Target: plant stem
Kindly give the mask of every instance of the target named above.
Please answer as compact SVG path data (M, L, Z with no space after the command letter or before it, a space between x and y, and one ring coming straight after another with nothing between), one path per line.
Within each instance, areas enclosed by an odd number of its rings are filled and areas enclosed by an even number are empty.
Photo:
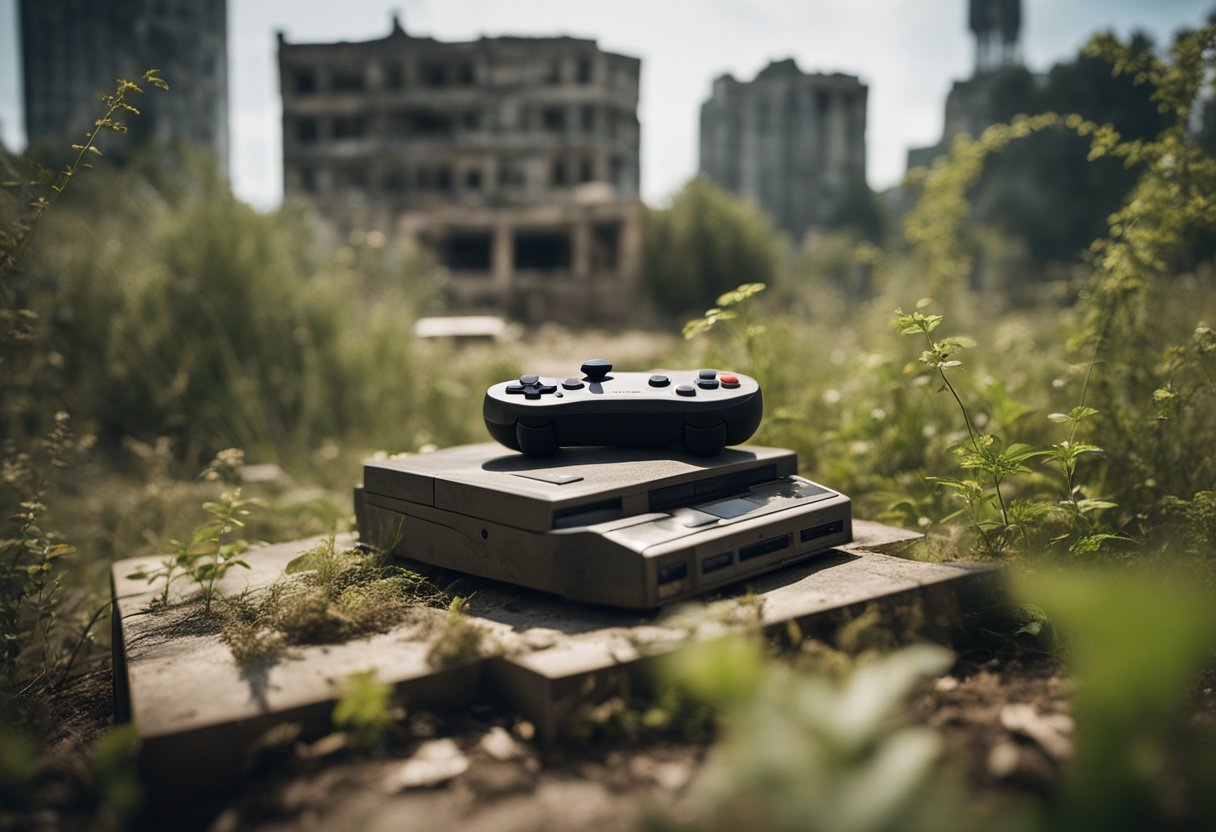
M983 455L979 446L967 410L945 372L943 367L939 366L937 368L944 383L958 405L962 414L972 444L977 454ZM1007 509L1000 487L1000 480L994 472L993 477L995 490L1001 509L1004 524L1007 528L1009 524ZM925 331L926 338L929 342L931 350L940 355L940 347L932 338L929 332Z

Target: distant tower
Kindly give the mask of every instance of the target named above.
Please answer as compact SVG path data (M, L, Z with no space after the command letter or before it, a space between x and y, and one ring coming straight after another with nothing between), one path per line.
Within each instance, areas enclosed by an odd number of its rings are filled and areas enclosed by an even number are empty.
M104 3L87 0L19 0L26 130L28 143L78 141L97 116L101 94L113 91L117 77L137 80L147 68L160 68L173 93L149 98L143 117L128 121L133 132L167 142L182 140L212 149L223 170L228 162L227 0L113 0Z
M976 75L1019 63L1019 38L1021 26L1021 0L969 0L969 27L976 37L975 68Z

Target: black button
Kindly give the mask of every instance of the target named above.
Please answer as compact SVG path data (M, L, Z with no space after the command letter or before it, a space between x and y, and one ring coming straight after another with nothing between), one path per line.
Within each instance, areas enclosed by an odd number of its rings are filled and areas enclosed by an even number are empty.
M712 379L701 378L696 381L698 386L704 389L715 389L719 387L719 381Z
M584 387L584 383L578 378L574 377L570 377L563 380L561 383L563 388L570 390L576 390Z
M664 375L652 375L649 380L649 385L653 387L667 387L670 383L670 379Z
M542 394L548 394L556 392L557 388L556 385L539 385L539 392Z
M538 375L532 374L527 374L525 375L521 375L519 380L522 385L535 385L539 380Z
M611 370L613 365L609 361L602 359L593 359L583 362L580 369L591 381L599 381L604 380L607 375Z
M685 385L680 385L675 388L678 395L683 396L696 396L696 390L692 385L684 384Z
M520 384L510 384L505 388L505 392L509 394L520 394L525 392L525 386Z
M699 379L716 379L717 375L717 371L712 369L703 369L698 372Z
M525 390L525 398L529 400L536 400L541 398L541 391L535 387L527 387Z

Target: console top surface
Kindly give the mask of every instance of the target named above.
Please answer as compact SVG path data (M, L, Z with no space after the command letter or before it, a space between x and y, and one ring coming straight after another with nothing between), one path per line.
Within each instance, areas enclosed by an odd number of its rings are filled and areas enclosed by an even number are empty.
M507 451L495 442L452 447L430 453L392 459L371 459L364 462L364 492L537 531L551 530L556 513L612 499L652 504L656 493L677 499L686 490L690 501L696 494L708 494L739 477L753 483L797 473L796 453L786 449L749 445L728 448L716 457L705 458L665 449L566 448L542 460Z
M524 409L553 407L574 411L588 407L626 410L633 406L646 409L714 408L746 400L759 391L759 384L751 377L730 371L710 369L655 372L611 372L611 364L591 361L583 364L584 375L561 378L524 374L518 379L492 385L487 391L487 398Z

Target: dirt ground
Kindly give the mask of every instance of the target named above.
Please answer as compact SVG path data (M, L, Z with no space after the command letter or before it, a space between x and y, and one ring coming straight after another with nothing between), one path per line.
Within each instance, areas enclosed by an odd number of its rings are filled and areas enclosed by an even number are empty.
M631 830L652 819L688 820L695 810L690 787L710 755L712 743L658 738L638 745L604 740L544 749L530 741L529 727L482 705L459 715L410 717L384 747L372 752L351 749L340 734L306 742L286 732L253 759L241 793L193 806L154 807L156 797L146 794L135 827L216 830L358 829L367 830ZM1049 793L1071 751L1070 683L1054 660L1038 658L958 662L949 673L926 684L912 702L908 719L938 730L945 748L943 765L952 767L978 801L1011 793ZM89 749L113 719L109 672L80 677L56 698L45 718L53 725L38 778L20 806L0 811L0 829L55 829L117 824L97 808L108 800L88 763ZM436 748L444 753L420 760Z

